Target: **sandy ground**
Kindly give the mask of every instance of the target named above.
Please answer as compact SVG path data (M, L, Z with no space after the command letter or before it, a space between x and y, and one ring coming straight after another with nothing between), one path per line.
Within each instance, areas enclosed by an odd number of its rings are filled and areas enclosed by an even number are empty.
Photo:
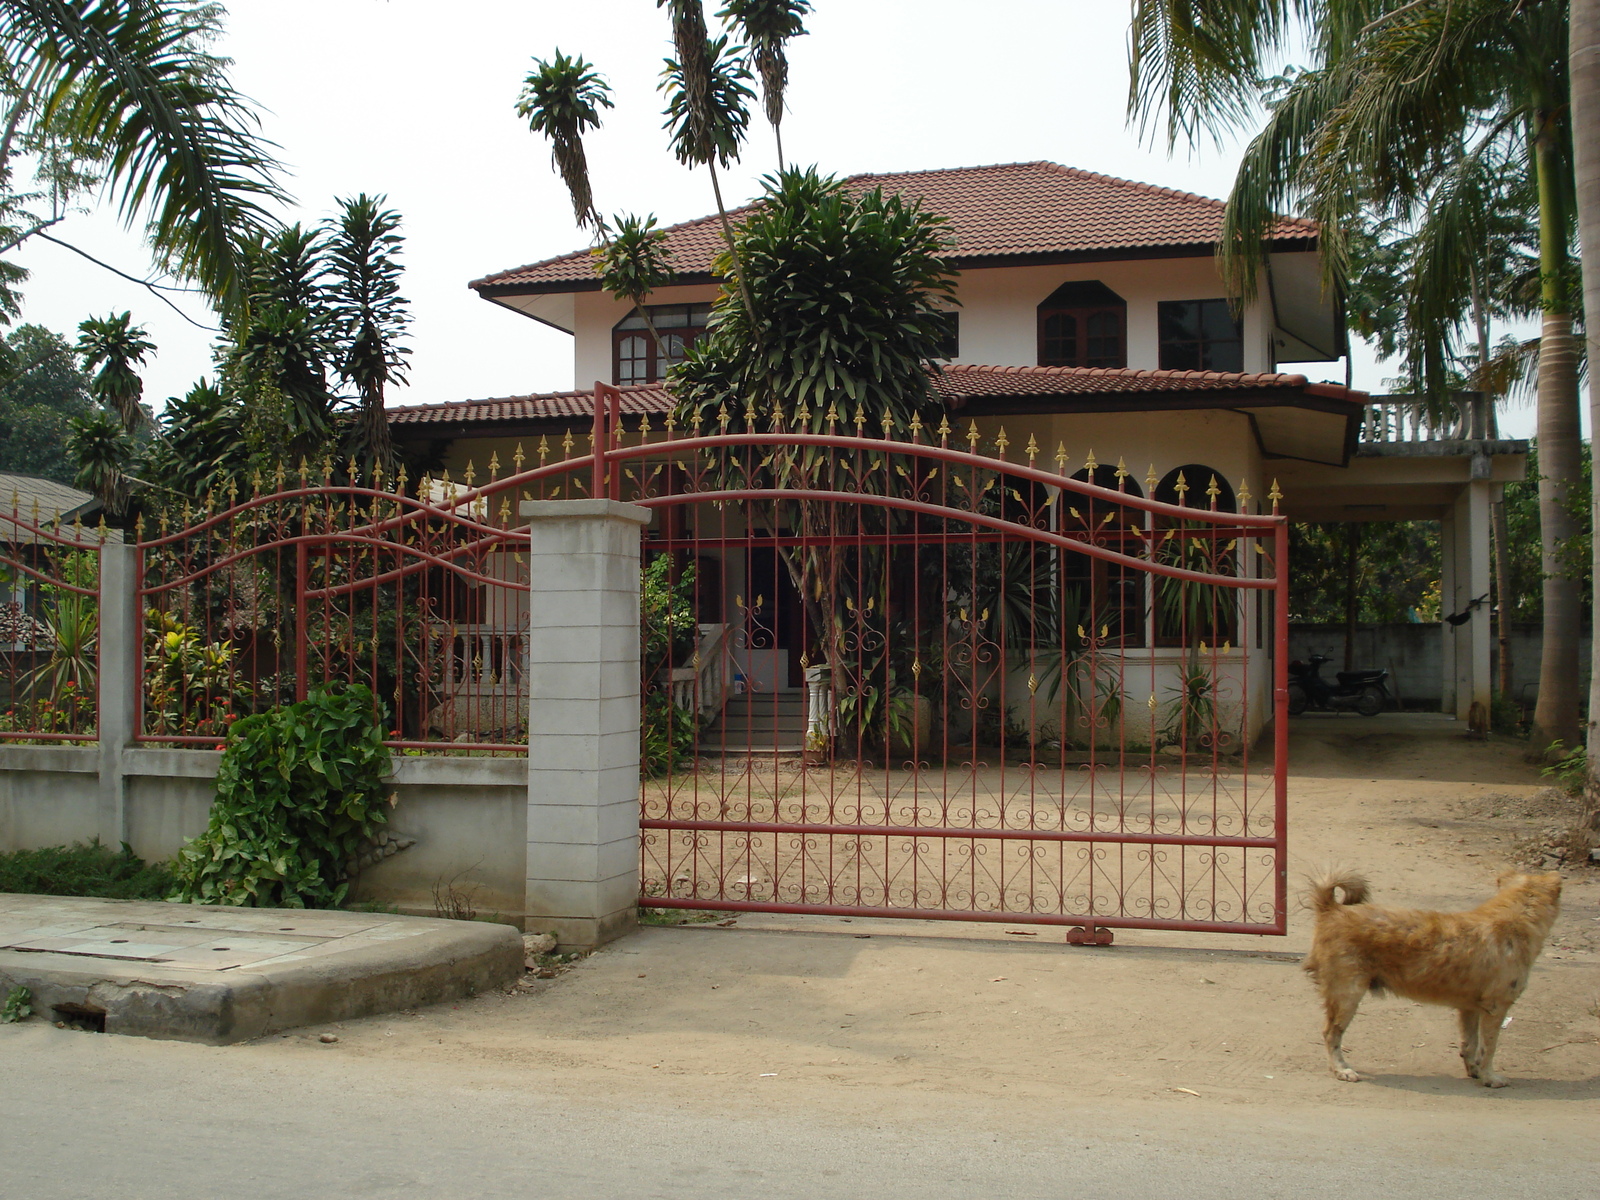
M1296 908L1287 938L1119 932L1114 947L1067 947L1062 929L742 915L732 926L646 927L551 979L454 1005L320 1028L223 1049L106 1039L40 1027L0 1031L0 1047L100 1056L120 1064L192 1063L195 1071L252 1070L272 1079L326 1079L331 1086L417 1088L454 1096L521 1088L573 1104L619 1104L721 1127L780 1115L824 1128L879 1128L890 1119L979 1140L1060 1138L1064 1125L1126 1140L1192 1131L1194 1139L1280 1136L1288 1156L1307 1169L1382 1144L1395 1159L1483 1172L1485 1195L1498 1171L1530 1182L1549 1169L1578 1173L1524 1195L1585 1195L1570 1179L1600 1177L1600 868L1568 871L1562 917L1502 1040L1498 1066L1512 1086L1492 1093L1462 1076L1451 1013L1394 999L1366 1001L1345 1042L1352 1061L1372 1082L1339 1084L1326 1073L1314 995L1297 962L1308 942L1309 915ZM1293 876L1336 862L1367 870L1383 903L1464 908L1485 897L1525 840L1551 825L1558 811L1514 744L1466 742L1455 722L1416 716L1309 718L1296 723L1290 830ZM1397 1187L1366 1194L1477 1195L1477 1188ZM854 1194L819 1184L813 1191L769 1190L761 1194ZM986 1195L967 1186L920 1194Z

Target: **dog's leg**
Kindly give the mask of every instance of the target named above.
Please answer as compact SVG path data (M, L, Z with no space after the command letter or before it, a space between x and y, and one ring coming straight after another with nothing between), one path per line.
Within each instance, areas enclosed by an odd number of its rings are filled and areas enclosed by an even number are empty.
M1510 1004L1484 1011L1479 1014L1479 1038L1480 1054L1479 1069L1476 1076L1484 1086L1492 1088L1505 1087L1509 1081L1493 1070L1493 1061L1503 1022Z
M1368 987L1368 980L1362 979L1341 986L1337 992L1330 990L1324 994L1326 1016L1324 1034L1330 1069L1338 1080L1350 1082L1361 1081L1362 1076L1351 1067L1345 1059L1342 1047L1342 1037L1351 1022Z
M1460 1053L1468 1076L1474 1079L1478 1078L1480 1073L1481 1052L1479 1038L1479 1010L1462 1008L1458 1012L1460 1037L1459 1038Z

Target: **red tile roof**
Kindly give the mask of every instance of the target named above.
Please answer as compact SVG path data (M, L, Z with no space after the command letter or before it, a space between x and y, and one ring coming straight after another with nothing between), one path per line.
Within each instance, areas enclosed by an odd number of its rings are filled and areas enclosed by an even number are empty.
M1297 392L1365 404L1367 394L1335 385L1310 383L1305 375L1295 374L1009 366L952 365L934 380L935 389L953 409L975 399L1047 399L1055 397L1184 392ZM593 391L570 391L525 396L396 408L387 411L393 426L508 424L590 419L593 412ZM672 406L671 394L658 385L621 387L621 410L626 414L665 414Z
M1224 204L1214 199L1039 161L1035 162L890 174L866 174L849 177L845 184L855 192L878 187L920 199L928 209L948 219L958 266L972 260L1036 256L1047 262L1053 257L1215 244L1220 235ZM469 286L529 292L570 290L572 284L595 285L589 250L583 250L480 278ZM668 244L674 268L682 275L706 275L722 243L717 218L707 217L668 228ZM1272 230L1274 239L1307 240L1318 236L1315 222L1284 216ZM749 209L743 207L729 214L736 219Z
M947 402L957 408L968 399L996 397L1027 397L1193 391L1295 390L1365 403L1367 394L1328 384L1312 384L1305 375L1295 374L1030 366L957 365L948 366L934 385Z

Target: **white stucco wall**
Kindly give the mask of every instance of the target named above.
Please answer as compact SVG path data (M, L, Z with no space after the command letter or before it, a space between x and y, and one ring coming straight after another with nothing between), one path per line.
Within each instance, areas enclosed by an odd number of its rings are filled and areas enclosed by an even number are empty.
M1226 294L1212 258L1204 257L971 270L961 274L956 295L961 300L959 363L991 365L1037 365L1036 308L1057 288L1067 281L1099 280L1127 302L1128 367L1153 370L1159 366L1157 306L1161 300L1219 299ZM574 388L587 388L596 380L612 380L612 331L630 307L603 293L588 292L575 295ZM1272 369L1268 325L1258 304L1244 314L1244 371L1258 372ZM661 289L653 299L658 304L710 302L718 294L715 285Z

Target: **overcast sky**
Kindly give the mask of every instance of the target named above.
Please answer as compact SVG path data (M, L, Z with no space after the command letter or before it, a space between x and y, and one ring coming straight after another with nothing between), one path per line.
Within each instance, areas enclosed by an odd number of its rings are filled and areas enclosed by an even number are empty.
M668 153L655 86L669 38L665 14L644 0L229 0L228 33L219 50L235 59L234 84L260 107L265 135L278 144L298 206L289 218L314 223L331 213L336 197L381 192L404 217L406 290L414 315L410 386L393 390L389 403L414 404L562 389L573 386L571 337L476 298L469 280L584 246L547 148L513 112L530 61L559 49L588 57L612 85L616 107L587 142L597 204L605 212L654 212L666 224L703 215L714 207L707 175L682 168ZM1125 123L1127 5L1118 0L817 0L808 35L792 43L785 149L790 160L841 175L1041 159L1217 197L1228 192L1239 146L1169 155ZM153 297L51 244L34 241L15 256L31 271L23 318L72 336L83 317L130 310L160 348L145 376L147 398L157 404L209 372L211 335L186 323ZM105 211L71 218L52 232L133 275L149 270L142 245ZM751 195L776 163L770 133L758 113L744 160L725 185L730 205ZM1384 368L1358 349L1355 386L1383 391ZM1306 366L1311 377L1343 381L1342 363ZM212 323L203 303L178 300L195 321ZM1517 434L1531 428L1531 414L1512 414Z

